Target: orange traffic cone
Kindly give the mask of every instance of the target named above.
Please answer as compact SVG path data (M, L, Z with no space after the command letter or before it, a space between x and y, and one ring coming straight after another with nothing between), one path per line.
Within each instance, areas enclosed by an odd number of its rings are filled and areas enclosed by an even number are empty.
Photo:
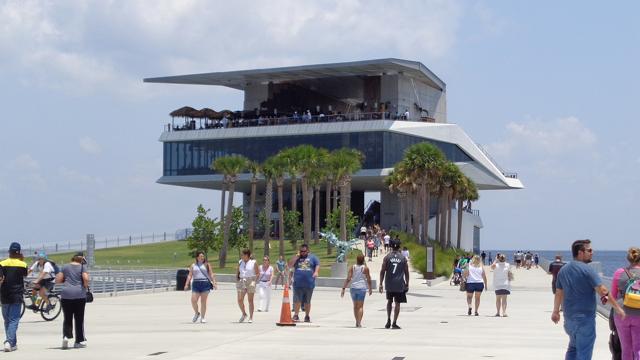
M282 303L280 321L275 325L280 326L296 326L296 323L292 321L288 287L289 289L288 282L284 288L283 295L283 299Z

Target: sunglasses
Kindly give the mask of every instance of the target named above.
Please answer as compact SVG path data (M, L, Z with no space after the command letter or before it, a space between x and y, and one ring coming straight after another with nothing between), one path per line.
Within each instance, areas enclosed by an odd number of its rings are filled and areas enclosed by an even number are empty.
M591 248L587 248L589 249L583 249L584 252L592 253L593 251L593 249Z

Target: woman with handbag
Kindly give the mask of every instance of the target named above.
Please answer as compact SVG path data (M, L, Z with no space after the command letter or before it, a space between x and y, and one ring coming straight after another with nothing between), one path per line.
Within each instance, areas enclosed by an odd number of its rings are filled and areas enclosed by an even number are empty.
M197 251L195 255L195 261L189 268L189 273L185 285L185 291L190 287L192 288L191 304L194 311L192 322L195 323L200 319L201 324L207 322L205 317L207 308L207 300L209 292L217 287L217 283L215 280L215 275L212 270L210 265L207 261L203 251ZM198 309L198 301L200 301L200 309Z
M506 311L507 305L507 297L510 293L510 284L511 280L510 273L510 264L506 262L506 256L503 254L499 254L494 262L492 263L491 268L493 271L493 282L496 298L496 317L500 317L500 311L502 308L502 316L507 317Z
M85 268L86 261L82 252L78 252L71 258L71 262L63 267L61 271L57 274L55 282L64 284L61 294L61 304L64 318L63 325L63 332L62 349L67 349L69 346L69 340L74 338L73 330L75 326L75 339L74 348L82 348L86 347L86 340L84 332L84 319L85 307L87 300L87 292L89 285L89 276Z
M639 304L635 304L629 299L625 299L628 286L635 287L640 279L640 248L636 247L630 247L627 254L628 267L617 269L613 276L610 295L615 299L618 307L611 303L616 312L614 318L616 330L621 346L621 360L631 360L640 358L640 332L637 331L640 326L640 311ZM622 310L618 310L621 306Z

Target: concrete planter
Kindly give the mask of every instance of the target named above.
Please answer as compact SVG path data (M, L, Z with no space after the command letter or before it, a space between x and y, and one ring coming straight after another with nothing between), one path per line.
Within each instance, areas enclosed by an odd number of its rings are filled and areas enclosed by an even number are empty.
M331 277L334 278L346 278L348 270L348 264L345 262L341 263L335 263L331 265Z

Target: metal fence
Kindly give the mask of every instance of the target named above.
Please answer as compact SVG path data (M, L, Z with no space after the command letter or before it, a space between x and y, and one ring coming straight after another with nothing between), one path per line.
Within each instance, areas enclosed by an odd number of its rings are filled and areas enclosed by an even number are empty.
M132 291L151 291L171 289L175 289L176 283L176 275L177 269L156 269L152 270L94 270L90 271L90 287L93 293L98 293L109 294L116 296L117 294Z
M188 229L169 232L153 232L150 234L137 234L114 236L103 236L101 237L95 236L95 249L101 249L121 247L154 243L179 240L183 240L188 233ZM81 251L86 250L86 240L75 240L77 241L57 242L43 242L42 244L32 243L22 244L22 252L26 257L43 251L48 254L52 254L76 251ZM7 249L0 249L1 253L6 253Z

